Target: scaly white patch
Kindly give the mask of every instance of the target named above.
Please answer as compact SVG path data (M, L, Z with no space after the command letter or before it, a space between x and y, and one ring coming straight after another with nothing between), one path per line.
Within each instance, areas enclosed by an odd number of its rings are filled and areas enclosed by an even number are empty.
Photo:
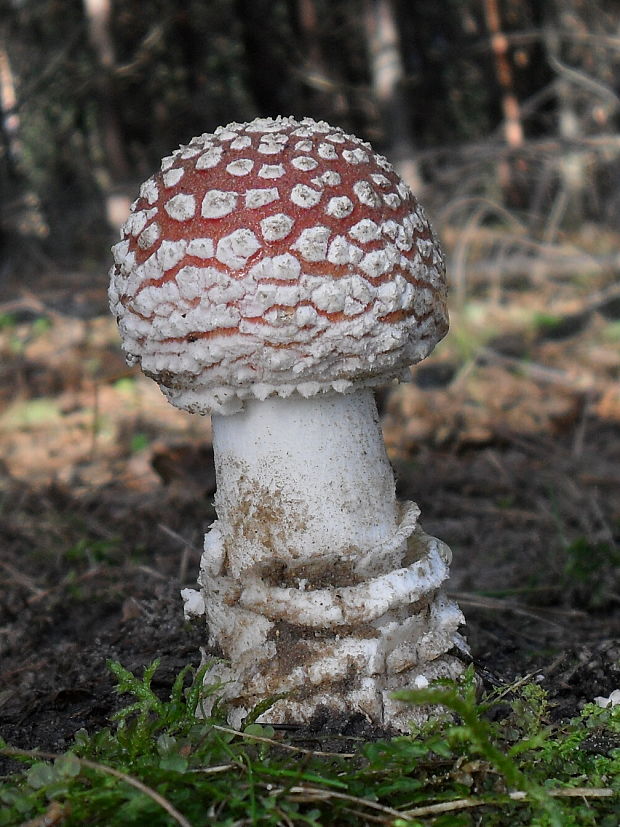
M410 218L413 226L416 231L421 232L428 228L428 222L424 213L420 206L418 205L415 211L410 213Z
M248 274L249 277L258 281L269 279L275 279L288 281L297 279L301 270L301 266L298 260L292 254L286 253L281 255L273 257L265 256L251 268Z
M413 233L410 223L408 226L402 225L398 225L398 230L396 235L395 242L399 250L404 251L410 251L413 245Z
M273 273L273 277L280 279L294 279L298 278L301 271L301 265L297 258L289 253L276 256L272 259Z
M371 278L377 278L381 276L390 269L390 262L385 250L376 250L366 254L361 261L359 265L362 270Z
M382 235L386 236L391 239L394 240L398 237L399 225L395 220L389 219L381 223L381 231Z
M393 279L377 286L377 299L383 304L385 312L391 312L395 310L401 309L401 297L403 293L403 288L407 283L401 276L397 276Z
M313 134L325 134L334 130L325 120L316 121L312 118L308 117L304 117L301 121L302 126L308 127Z
M319 176L310 181L318 186L338 186L341 182L341 178L340 174L334 171L328 170L323 173Z
M365 305L369 303L374 296L376 291L374 286L370 285L366 279L358 275L354 275L347 280L348 288L348 294Z
M327 255L327 259L331 264L342 265L355 264L361 260L363 256L363 252L360 248L353 244L344 236L338 235L330 243Z
M369 156L364 150L360 149L356 149L352 150L343 150L342 156L346 162L353 165L357 165L369 162Z
M312 326L316 324L318 318L318 314L315 308L310 305L304 305L297 308L294 315L295 321L299 327Z
M262 245L252 231L244 228L236 230L220 239L217 245L215 256L219 261L232 269L241 269L246 263L247 259L257 251Z
M250 189L245 192L245 206L251 209L261 207L271 203L279 198L279 192L277 188L266 188L262 189Z
M386 203L388 207L395 210L401 205L401 200L399 196L395 193L383 193L382 196L384 202Z
M291 123L291 119L280 116L274 119L266 117L267 118L257 118L245 125L246 132L257 133L261 132L266 133L272 133L279 132L284 124L285 126Z
M425 259L432 257L432 253L433 245L432 241L425 239L419 238L417 244L417 246L421 256Z
M204 259L212 258L214 254L214 241L210 238L195 238L188 242L186 251L188 255Z
M221 284L219 282L209 286L209 293L208 298L209 302L216 305L221 304L227 304L238 301L246 295L247 287L246 283L233 278L227 277L226 282Z
M264 219L260 222L262 234L266 241L274 241L279 240L287 236L291 231L294 225L294 220L289 216L283 213L279 213Z
M140 211L130 214L123 227L124 232L132 236L138 236L142 231L146 225L148 219L146 211L140 209Z
M236 176L244 176L250 173L254 165L254 161L248 158L246 159L239 159L228 164L226 169L229 174Z
M264 164L259 171L258 176L262 178L270 179L282 177L285 173L285 167L281 164L272 165Z
M310 171L314 169L318 166L318 162L310 156L298 156L293 158L291 162L292 166L301 171Z
M180 158L185 160L196 156L201 152L201 148L196 146L189 145L181 148L177 153Z
M165 272L177 265L182 260L185 255L187 245L187 241L183 240L169 241L171 240L163 240L156 253L156 257L164 272Z
M198 158L195 165L196 170L201 170L210 169L218 165L222 157L223 149L219 146L212 146Z
M298 206L307 209L314 207L321 201L322 193L314 189L303 184L297 184L292 189L290 197L292 202Z
M147 203L152 204L156 202L159 196L159 191L156 183L154 179L150 178L141 185L139 193L141 197L145 199Z
M325 212L329 215L341 219L347 217L352 211L354 207L353 202L346 196L340 196L331 198L326 208Z
M205 218L219 218L229 214L235 209L237 201L237 193L230 191L223 191L214 189L206 192L202 202L201 215Z
M185 169L182 167L177 167L169 170L164 173L162 177L165 189L171 187L178 183L183 177L185 173Z
M396 188L399 195L403 201L406 201L412 197L412 194L410 189L403 181L399 181Z
M282 152L284 148L282 144L274 140L263 139L259 144L257 151L262 154L269 155L273 155L278 154Z
M382 174L376 173L371 173L370 177L375 184L381 187L385 187L390 186L390 181L387 177Z
M240 136L233 140L231 144L231 149L238 150L242 150L247 148L251 146L252 142L250 137L246 135Z
M305 229L301 232L296 242L292 245L292 249L297 249L305 260L314 262L323 261L327 258L327 247L330 235L330 229L324 226L319 225L317 226Z
M332 313L343 311L345 303L346 295L345 291L339 281L328 281L322 283L313 290L311 296L312 301L316 308L325 312Z
M318 150L318 154L322 159L327 160L336 160L338 157L337 151L333 145L322 142L319 145Z
M198 297L202 296L213 284L217 284L217 279L221 278L222 274L214 268L201 268L193 266L185 266L179 270L175 277L175 280L182 298L186 300L191 301Z
M178 302L180 298L179 290L177 285L174 281L170 281L158 286L149 286L143 289L135 300L133 305L138 312L148 315L153 312L157 313L162 304Z
M173 219L179 221L185 221L194 217L196 210L196 201L194 195L182 193L179 193L164 204L164 208L169 216Z
M277 304L278 305L293 307L297 305L299 301L299 288L297 284L285 285L279 285L262 283L258 285L255 292L247 294L239 303L238 307L242 315L246 317L250 317L261 316L270 308Z
M413 308L417 317L421 317L427 314L432 309L433 303L433 295L431 291L425 288L417 290L413 296Z
M331 141L335 143L344 143L345 141L345 137L340 133L333 133L326 136L326 139Z
M132 275L132 278L135 282L136 288L142 281L155 280L161 277L162 273L161 267L157 259L156 254L151 254L142 264L137 267Z
M349 296L347 296L344 303L343 311L345 315L349 316L353 316L358 315L366 309L365 305Z
M184 618L186 621L205 614L205 603L202 594L196 590L188 588L181 590L181 596L184 603L183 609L184 613Z
M238 327L241 316L238 310L234 307L228 307L225 305L220 305L210 308L209 315L205 318L204 308L197 308L191 312L195 313L196 321L196 326L200 325L205 331L216 330L223 327L234 328Z
M232 130L225 127L218 127L214 133L220 141L226 141L224 142L232 141L238 137L238 133Z
M372 220L365 218L354 225L349 229L348 234L353 238L361 243L368 243L380 239L381 235L381 230L378 224Z
M313 146L312 141L308 140L302 140L295 143L294 149L299 152L310 152Z
M120 266L125 260L128 254L129 250L129 239L124 239L114 245L111 249L112 254L114 262Z
M380 204L380 201L376 192L366 180L356 182L353 186L353 190L360 203L366 206L377 208Z

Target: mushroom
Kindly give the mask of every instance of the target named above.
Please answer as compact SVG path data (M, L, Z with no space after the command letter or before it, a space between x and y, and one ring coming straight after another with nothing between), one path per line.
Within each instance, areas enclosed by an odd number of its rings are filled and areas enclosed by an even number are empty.
M109 295L128 359L156 381L173 406L211 416L217 485L215 504L218 517L206 535L199 579L202 593L184 590L187 614L206 611L210 641L226 658L211 670L208 680L221 679L232 725L239 726L250 709L269 696L282 695L263 717L273 722L308 721L321 706L335 713L359 712L383 726L406 730L415 711L391 698L394 690L460 674L465 645L457 630L464 620L459 609L440 589L449 572L450 549L418 527L418 506L396 501L394 477L383 441L372 388L408 376L408 367L426 357L448 329L444 264L438 243L419 204L388 162L367 143L323 122L278 117L231 124L195 138L162 161L161 170L144 183L115 248Z

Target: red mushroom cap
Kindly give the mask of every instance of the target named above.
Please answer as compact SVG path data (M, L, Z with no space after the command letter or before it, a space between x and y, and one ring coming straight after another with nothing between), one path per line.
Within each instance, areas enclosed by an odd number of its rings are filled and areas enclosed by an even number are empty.
M353 386L382 384L426 356L448 330L445 271L437 240L412 193L383 157L374 153L370 145L323 122L279 118L232 124L196 138L162 162L161 171L144 183L114 251L115 264L111 271L110 305L118 321L129 362L140 362L145 373L156 379L172 403L191 411L228 413L242 408L242 399L351 390Z

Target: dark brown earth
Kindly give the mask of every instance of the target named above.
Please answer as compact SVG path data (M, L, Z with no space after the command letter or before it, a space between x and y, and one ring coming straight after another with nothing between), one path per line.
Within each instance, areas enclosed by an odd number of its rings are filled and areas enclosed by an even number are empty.
M123 364L114 325L106 314L104 281L78 273L48 278L34 296L19 283L5 284L0 314L0 735L16 747L65 750L78 728L101 728L124 699L117 697L106 661L113 658L135 672L158 656L162 662L152 685L165 696L176 673L187 663L198 664L206 636L203 627L184 623L178 590L195 582L203 533L213 518L214 475L208 421L173 410L151 383ZM454 555L450 588L468 618L467 633L478 673L488 687L529 675L548 690L555 716L570 716L586 702L620 687L620 309L613 306L614 283L551 285L546 296L539 287L506 294L500 302L474 302L475 313L454 314L452 336L416 374L414 383L380 394L387 446L396 469L400 496L419 502L424 530L447 541ZM364 721L326 721L317 716L316 733L337 730L364 733Z

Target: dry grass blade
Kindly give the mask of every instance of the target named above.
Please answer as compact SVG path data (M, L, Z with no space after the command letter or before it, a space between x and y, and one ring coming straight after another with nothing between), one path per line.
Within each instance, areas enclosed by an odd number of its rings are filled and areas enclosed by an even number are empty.
M335 791L316 787L298 786L294 786L287 788L282 788L277 791L279 793L287 792L298 801L323 801L333 799L344 801L360 806L372 809L395 818L402 818L403 813L374 801Z
M232 764L216 765L208 767L200 768L189 770L189 772L200 774L216 774L225 772L237 769L241 769L242 765L235 763L237 764Z
M461 592L450 592L450 596L456 600L462 605L478 608L508 612L532 619L538 622L544 622L551 626L558 627L562 626L561 622L556 621L545 615L550 613L549 610L543 611L539 611L532 609L527 609L521 605L510 602L506 600ZM575 610L570 612L570 616L579 616L582 614ZM562 613L556 612L559 616Z
M612 788L598 788L576 787L574 788L567 788L555 790L550 790L549 793L552 797L565 797L602 798L611 797L617 794ZM517 792L510 795L518 796Z
M400 813L400 817L411 818L430 816L488 805L494 803L483 799L464 798L417 807ZM545 791L550 797L559 798L563 797L602 798L614 796L615 792L610 788L580 788L567 788ZM523 791L513 791L508 794L509 799L513 801L528 801L528 794Z
M52 801L48 807L45 813L31 820L22 823L19 827L53 827L58 824L62 824L70 813L70 808L63 805L56 801Z
M218 725L212 724L211 728L218 731L254 741L269 744L285 750L292 751L298 753L316 756L333 757L348 759L356 757L355 753L340 753L306 749L283 743L274 739L263 736L247 733Z
M76 756L77 761L83 766L115 777L146 795L165 811L182 827L192 827L191 823L165 798L157 792L143 783L138 779L114 768ZM0 749L0 753L9 757L14 756L30 757L35 759L52 760L58 759L62 756L55 753L43 752L36 750L31 751L5 747Z
M0 561L0 565L7 573L14 582L22 586L32 593L35 599L38 598L45 593L44 590L37 586L35 582L29 577L6 562Z
M590 391L600 391L605 388L606 384L584 369L573 375L564 370L550 367L530 361L502 354L488 347L480 347L477 356L489 362L511 369L516 369L538 382L549 383L577 389L581 392Z

